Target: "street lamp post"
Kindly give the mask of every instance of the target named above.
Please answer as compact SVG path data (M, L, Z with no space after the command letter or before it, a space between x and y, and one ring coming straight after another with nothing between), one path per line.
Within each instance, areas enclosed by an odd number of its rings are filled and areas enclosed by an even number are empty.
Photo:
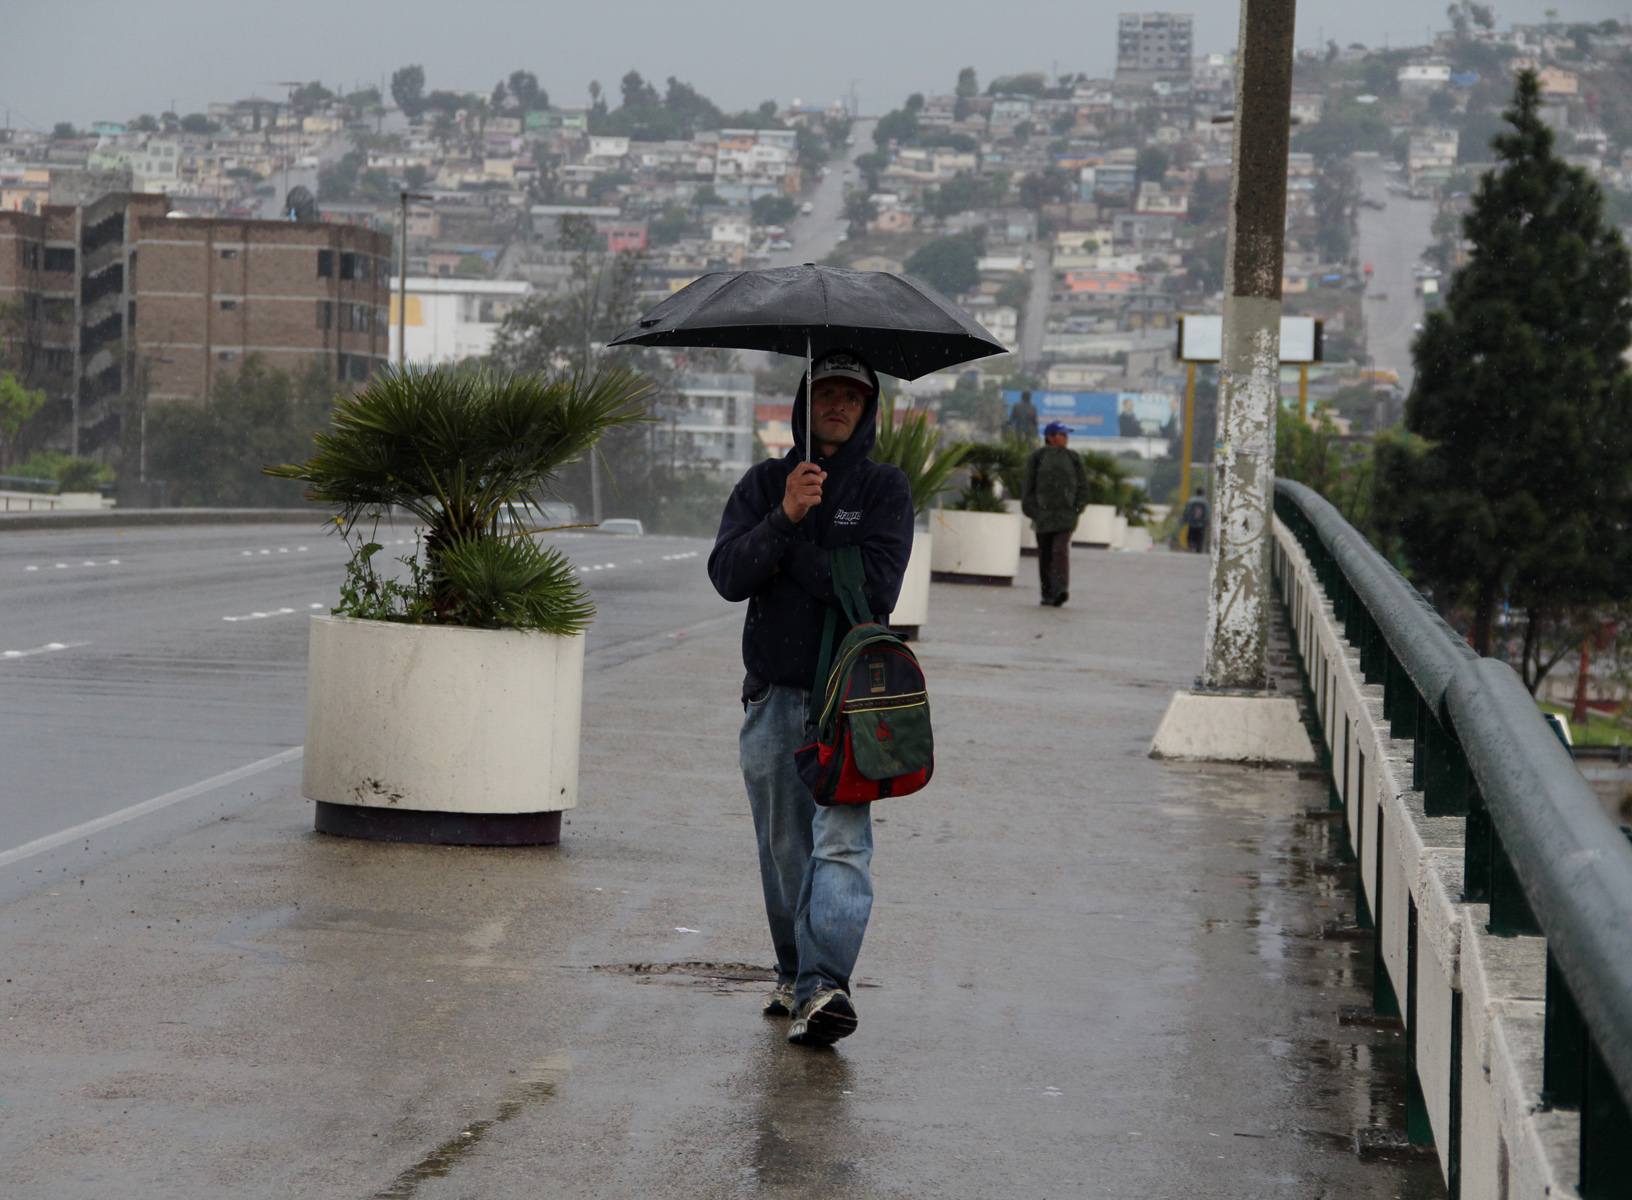
M401 237L398 307L398 328L397 367L400 372L405 366L406 320L406 287L408 268L408 204L410 200L430 201L433 197L404 190L400 193L401 203L400 233Z

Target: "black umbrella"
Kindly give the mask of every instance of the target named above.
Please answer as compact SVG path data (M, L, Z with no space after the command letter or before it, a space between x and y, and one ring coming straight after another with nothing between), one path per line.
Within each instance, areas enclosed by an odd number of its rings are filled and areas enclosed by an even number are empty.
M910 278L882 272L861 272L807 264L800 266L704 275L649 311L635 326L616 337L609 345L629 345L752 349L806 357L807 406L811 359L836 349L854 350L878 372L909 380L948 366L1004 352L1005 348L974 320L928 286ZM807 411L807 460L810 423Z

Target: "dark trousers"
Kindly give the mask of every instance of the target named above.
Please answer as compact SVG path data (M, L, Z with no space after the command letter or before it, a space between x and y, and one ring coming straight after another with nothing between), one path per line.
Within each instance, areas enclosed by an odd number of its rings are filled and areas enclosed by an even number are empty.
M1037 534L1039 573L1041 596L1044 601L1051 601L1069 589L1069 560L1071 540L1071 530L1062 532Z
M1187 534L1188 548L1191 552L1200 553L1204 548L1206 526L1187 526Z

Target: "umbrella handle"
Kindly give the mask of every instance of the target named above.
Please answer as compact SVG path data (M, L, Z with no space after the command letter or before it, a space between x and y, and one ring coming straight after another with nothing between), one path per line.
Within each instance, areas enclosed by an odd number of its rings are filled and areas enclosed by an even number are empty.
M805 456L806 463L812 461L811 452L813 412L813 403L811 378L813 371L812 364L811 337L807 330L806 365L806 371L805 375L807 410Z

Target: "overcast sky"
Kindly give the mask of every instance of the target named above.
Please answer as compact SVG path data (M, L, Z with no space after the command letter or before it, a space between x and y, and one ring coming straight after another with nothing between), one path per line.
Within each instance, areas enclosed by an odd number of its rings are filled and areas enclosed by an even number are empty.
M863 112L882 112L913 91L948 91L960 66L975 65L982 85L993 76L1032 70L1108 73L1114 65L1116 5L1080 0L691 0L438 0L142 0L5 0L0 18L0 102L13 126L49 128L58 121L87 123L174 108L182 114L245 95L282 96L279 80L314 80L347 89L376 82L404 63L424 64L429 89L484 90L517 68L532 70L558 105L583 105L593 78L616 96L617 80L632 67L660 83L671 74L690 82L727 109L750 107L765 99L829 102L855 84ZM1419 44L1444 23L1440 0L1301 0L1297 43ZM1538 21L1553 6L1564 20L1632 19L1632 0L1495 0L1499 21ZM1237 0L1207 0L1173 7L1195 14L1197 53L1234 47L1239 14Z

